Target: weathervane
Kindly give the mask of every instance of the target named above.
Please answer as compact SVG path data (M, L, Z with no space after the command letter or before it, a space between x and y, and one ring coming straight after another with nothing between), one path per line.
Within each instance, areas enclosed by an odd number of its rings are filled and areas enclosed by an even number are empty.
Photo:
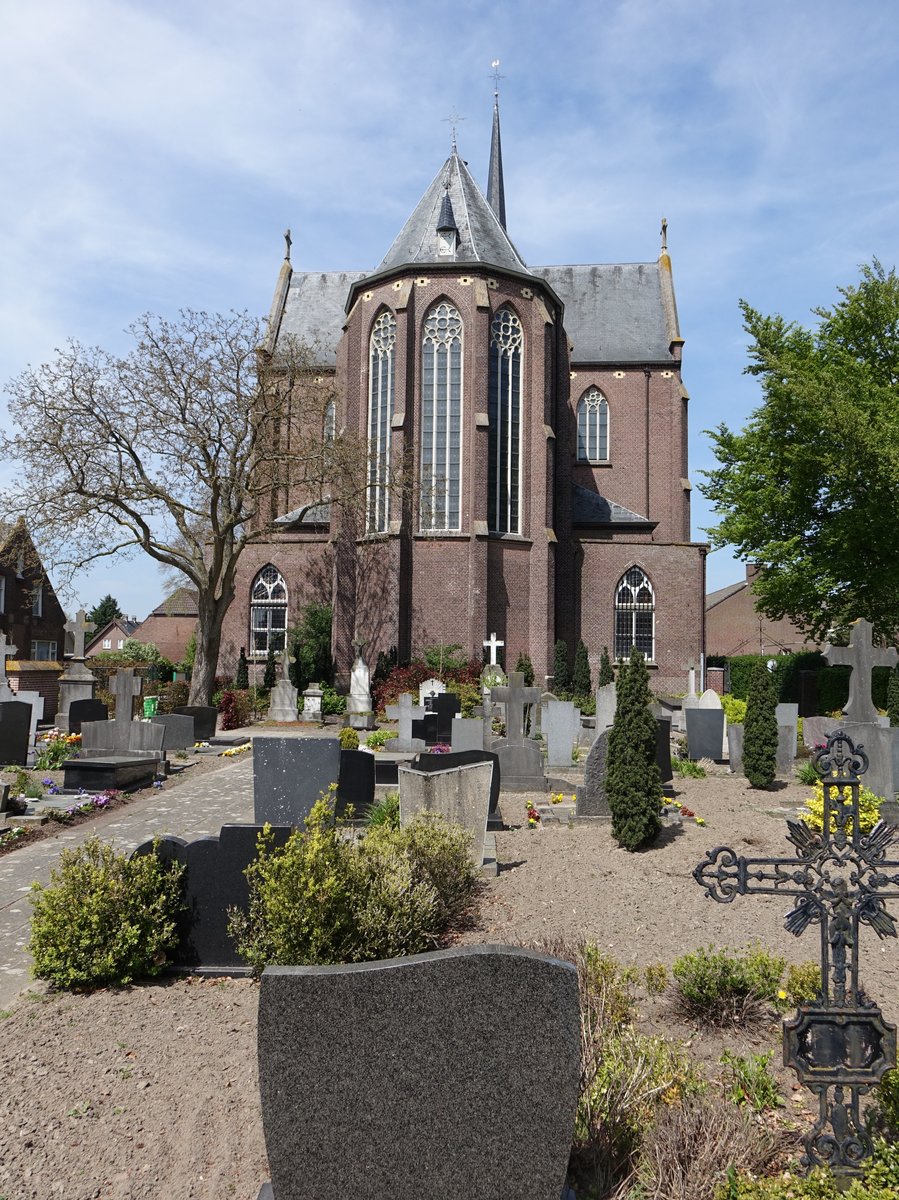
M499 73L500 59L497 58L492 61L491 65L493 73L494 85L494 93L495 99L498 99L499 89L499 80L506 77Z
M285 256L284 254L285 261L290 262L290 258L292 241L290 228L287 228L284 234L285 246Z
M456 125L460 122L467 119L457 114L455 110L447 117L442 120L451 124L452 152L455 154L457 150Z

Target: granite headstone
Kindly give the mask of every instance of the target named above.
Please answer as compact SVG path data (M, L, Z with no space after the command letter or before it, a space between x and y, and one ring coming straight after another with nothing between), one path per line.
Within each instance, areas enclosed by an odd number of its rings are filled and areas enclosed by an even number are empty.
M0 764L9 765L26 766L30 740L32 709L30 704L18 701L2 701L0 705Z
M194 732L196 741L210 741L216 734L218 711L214 706L204 706L189 705L175 707L172 713L194 717Z
M685 711L688 752L690 759L695 760L706 758L717 761L723 759L723 745L725 725L725 716L723 708L705 707L700 704L694 707L688 707Z
M182 714L158 714L151 718L151 723L162 725L165 731L162 745L162 749L167 752L187 749L194 746L196 741L193 718Z
M483 749L484 741L484 727L482 718L470 718L456 717L452 723L450 743L454 752L473 751L479 751Z
M258 824L301 826L321 794L327 791L330 785L338 782L340 765L340 744L337 738L285 737L256 737L253 746L254 820Z
M336 811L340 815L344 815L348 807L352 807L354 819L364 818L374 801L376 778L376 755L366 750L341 749L340 753Z
M108 708L103 702L95 698L86 698L72 701L69 708L69 733L80 735L83 721L99 722L108 720Z
M494 752L477 749L441 754L418 753L412 761L412 767L418 771L429 772L444 770L473 763L489 762L493 769L490 787L490 803L488 813L488 830L502 827L498 809L501 786L501 770L498 755Z
M583 786L577 789L576 816L593 818L610 819L611 815L606 792L606 780L608 749L610 730L604 729L598 733L588 754L585 765Z
M547 766L568 768L572 766L574 748L578 743L581 726L581 712L572 702L553 700L541 706L541 728L547 748Z
M453 693L446 692L435 697L432 707L437 716L437 723L436 740L441 743L451 744L452 732L452 725L455 717L461 710L460 698Z
M477 762L442 770L425 772L402 766L398 768L400 800L400 824L401 828L423 811L439 814L449 822L462 826L471 837L470 849L474 866L479 869L483 861L493 769L491 763Z

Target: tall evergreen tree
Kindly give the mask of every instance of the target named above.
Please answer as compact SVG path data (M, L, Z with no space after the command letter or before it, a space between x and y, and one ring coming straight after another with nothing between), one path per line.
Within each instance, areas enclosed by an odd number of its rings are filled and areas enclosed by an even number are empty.
M579 640L576 650L571 685L571 690L576 697L588 697L592 690L592 683L588 652L587 648L583 640Z
M660 774L656 759L656 721L650 709L649 675L642 652L633 647L628 663L620 666L616 688L617 706L609 741L606 782L606 791L612 815L612 834L619 845L631 851L653 843L661 827L662 790Z
M605 686L615 681L614 671L611 663L607 646L603 646L599 667L597 682L597 688Z
M891 671L888 682L887 705L887 711L889 718L889 722L891 727L899 726L899 666Z
M88 621L93 622L98 632L111 621L124 617L116 600L111 594L107 594L87 615Z
M263 687L269 691L275 687L277 676L275 653L274 649L270 647L267 657L263 678Z
M524 683L526 687L530 687L534 686L535 674L533 665L529 655L521 651L518 657L515 670L522 673L524 677Z
M764 662L759 661L755 666L751 677L744 723L743 772L752 787L761 788L770 788L775 780L778 737L776 707L778 700L773 673L768 670Z
M248 663L245 652L245 648L241 646L234 684L235 688L239 690L246 690L249 686Z
M571 680L567 645L563 639L555 641L553 676L554 674L553 691L557 695L568 690Z

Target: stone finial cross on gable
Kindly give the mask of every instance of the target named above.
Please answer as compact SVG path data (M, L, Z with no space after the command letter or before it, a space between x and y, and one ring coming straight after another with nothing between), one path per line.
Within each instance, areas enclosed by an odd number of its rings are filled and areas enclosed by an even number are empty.
M85 658L85 649L86 635L96 629L96 625L86 619L85 609L79 609L74 619L67 620L64 627L65 631L72 634L74 645L73 658L79 661Z
M6 633L0 633L0 686L8 686L6 671L6 659L12 657L17 653L17 647L7 642Z
M489 638L483 642L484 648L490 650L490 665L497 665L497 650L505 645L504 641L497 639L496 633L492 632Z
M525 732L524 728L525 708L531 704L540 704L541 692L537 687L524 687L524 674L520 672L510 672L508 686L491 688L490 692L491 702L506 703L506 740L511 744L523 744Z
M873 666L895 666L899 657L896 648L877 649L873 646L872 625L863 618L853 621L849 647L840 648L830 645L824 650L823 655L830 665L847 665L851 667L848 701L844 709L845 716L855 722L876 724L878 713L873 703L871 690Z
M140 677L135 677L134 668L123 668L116 671L115 680L116 714L114 721L130 723L133 715L133 699L141 694L142 686L142 681Z

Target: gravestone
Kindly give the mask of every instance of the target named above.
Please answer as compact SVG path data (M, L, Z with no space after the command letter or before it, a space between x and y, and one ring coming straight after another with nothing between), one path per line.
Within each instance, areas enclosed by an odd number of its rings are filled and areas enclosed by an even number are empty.
M29 704L31 709L29 739L27 765L33 766L36 758L36 743L37 727L39 720L43 718L44 710L44 698L40 693L32 690L21 690L15 693L17 701Z
M606 791L606 776L610 730L604 729L598 733L588 754L585 765L583 786L577 789L575 815L579 818L583 817L610 820L611 814Z
M375 799L376 771L376 755L366 750L341 749L339 759L339 768L336 811L338 815L344 815L348 806L352 806L354 819L364 818Z
M468 718L456 717L452 723L450 743L454 752L471 751L483 751L484 742L483 721L478 718Z
M196 741L193 718L182 714L158 714L151 718L151 723L162 725L165 731L162 747L164 752L182 750L193 747Z
M723 709L699 706L688 707L685 711L688 752L689 757L694 760L708 758L716 761L722 759L725 728L725 715Z
M497 664L488 664L483 669L480 676L480 682L482 695L485 699L489 698L491 692L493 688L505 686L508 684L508 679L502 668Z
M82 750L82 757L68 760L62 764L65 789L98 792L110 790L123 790L145 786L152 782L156 777L160 759L158 755L144 757L137 753L101 753L85 757Z
M496 666L498 663L497 654L497 650L505 646L504 641L498 639L496 633L492 632L488 640L483 641L483 646L489 653L489 665Z
M547 748L547 766L570 768L573 761L573 749L578 743L581 726L581 712L572 702L553 700L542 706L541 727Z
M847 665L851 667L848 700L843 710L847 721L857 724L875 724L879 715L873 703L871 691L872 671L874 666L895 667L899 654L894 646L882 650L873 646L872 635L873 627L866 619L859 619L853 622L849 646L844 648L828 645L822 653L829 665Z
M842 726L842 721L837 718L822 716L803 717L803 742L810 751L824 746L831 735Z
M132 719L134 698L140 696L141 680L135 677L132 667L117 670L115 677L116 715L113 720L91 722L82 720L82 741L79 757L64 763L65 787L106 787L133 786L153 779L159 764L164 758L163 743L165 731L162 726ZM128 765L128 760L137 760Z
M73 703L93 698L96 685L95 677L85 664L85 636L96 628L92 622L87 621L85 611L81 608L74 619L67 620L64 627L66 632L72 635L73 652L64 672L58 680L58 704L55 720L56 727L63 733L72 733L80 731L72 727L71 718L71 707Z
M743 745L744 741L744 724L729 724L727 730L730 771L735 774L742 774Z
M351 670L350 689L346 704L350 727L358 729L368 729L373 727L372 699L370 688L370 671L362 656L363 642L354 640L355 657Z
M656 762L659 769L661 783L664 795L670 796L674 795L673 778L673 771L671 759L671 718L656 716Z
M304 721L321 723L323 715L323 689L318 683L311 683L305 690L303 694L303 703L302 716Z
M194 719L194 730L195 740L199 742L210 741L216 734L218 711L214 706L200 706L189 705L175 707L172 714L190 716Z
M257 824L288 825L300 828L320 795L328 790L330 784L338 782L340 765L340 742L335 738L287 737L256 737L253 746L254 819Z
M523 673L511 672L509 678L509 686L491 689L491 701L506 704L506 736L493 742L490 748L499 755L504 789L511 791L542 791L545 785L542 753L538 743L525 737L524 728L526 706L540 702L540 688L525 688Z
M436 738L438 742L450 744L452 736L452 725L455 717L461 710L461 704L458 696L452 693L447 692L436 697L433 702L433 710L437 716L437 723Z
M400 827L404 827L418 814L424 811L440 814L447 822L462 826L470 836L470 850L474 867L479 870L484 860L484 846L487 829L493 768L489 762L475 763L424 772L405 766L398 766L398 777L400 797Z
M379 962L323 967L269 967L262 975L258 1014L258 1066L261 1107L272 1187L260 1193L281 1200L321 1200L322 1196L372 1200L399 1197L457 1200L483 1196L505 1200L559 1200L566 1177L580 1076L580 1016L576 968L533 951L496 946L471 946ZM540 1036L534 1034L534 1013L540 1013Z
M596 689L596 703L595 726L597 735L604 729L611 728L613 723L617 705L616 694L616 686L614 682Z
M783 702L776 705L775 712L778 728L782 727L791 731L789 738L784 738L783 754L787 764L779 769L789 771L796 756L799 712L799 707L797 703L787 703Z
M295 662L295 657L290 655L287 649L283 649L278 656L281 673L270 695L270 703L267 716L268 720L278 723L295 723L298 718L298 690L292 683L289 676L290 665Z
M425 711L424 715L420 718L412 721L412 739L413 743L420 741L427 745L435 745L439 740L437 735L438 721L436 712Z
M171 968L211 974L248 974L250 969L238 953L228 930L228 910L233 907L244 913L248 911L249 893L244 869L256 858L258 837L264 827L252 824L222 825L219 837L205 837L190 842L171 836L144 842L133 852L132 857L152 854L154 850L164 862L174 861L185 865L184 884L184 909L177 918L178 943L171 960ZM284 846L292 830L286 827L274 827L272 831L274 846Z
M430 712L430 707L432 695L436 696L442 694L446 691L445 684L440 680L432 677L421 684L419 688L419 704L426 707Z
M68 716L68 724L69 732L73 734L81 734L82 722L99 722L108 720L108 707L101 701L94 698L71 701Z
M393 752L403 752L423 749L425 744L424 738L413 738L413 721L423 719L425 712L424 707L413 703L413 696L409 693L402 693L396 705L387 706L386 715L389 720L397 721L399 725L398 737L388 740L384 749Z
M476 749L446 754L418 753L412 761L413 769L423 772L434 772L471 764L487 762L492 765L487 829L492 830L503 828L498 809L501 786L501 770L498 755L494 752Z
M22 701L0 701L0 765L8 765L25 766L27 762L30 738L32 712L31 705Z

